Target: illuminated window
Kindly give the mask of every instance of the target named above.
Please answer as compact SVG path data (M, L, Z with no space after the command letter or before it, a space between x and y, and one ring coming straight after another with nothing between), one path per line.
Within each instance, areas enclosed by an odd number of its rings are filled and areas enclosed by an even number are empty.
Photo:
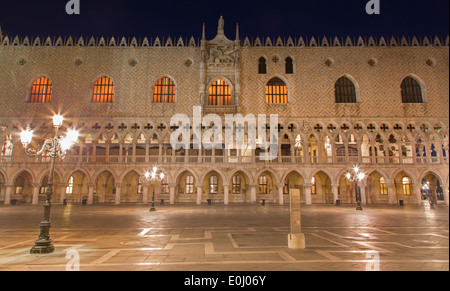
M72 175L69 180L69 183L67 187L66 188L66 194L73 194L74 179Z
M316 187L316 181L314 176L311 180L311 185L312 183L311 190L311 194L317 194Z
M423 103L422 93L422 89L419 83L414 79L410 77L406 77L403 81L401 85L402 103Z
M235 194L240 194L241 192L241 177L237 175L234 175L232 179L232 193Z
M349 79L345 77L340 77L342 78L338 79L335 85L335 95L336 103L357 103L356 92L356 88L352 81Z
M294 67L292 58L288 57L287 59L286 57L285 64L285 73L288 74L293 74L294 72Z
M406 195L411 195L411 180L407 177L403 177L402 182L403 190L403 194Z
M265 74L267 73L267 69L266 60L264 57L261 57L259 60L258 69L258 73L261 74Z
M31 103L49 103L51 102L52 94L52 83L50 79L46 77L39 77L33 84L31 89L30 100Z
M280 79L276 77L275 77L268 82L266 86L266 103L269 103L274 104L272 103L281 104L286 104L287 102L287 87L285 83Z
M380 193L381 195L385 195L389 194L387 192L387 188L385 182L385 180L382 176L379 180L380 188Z
M158 80L158 81L155 85L154 89L154 93L153 102L156 103L175 103L175 83L169 78L165 77Z
M221 79L218 79L210 86L209 91L209 100L208 105L232 105L231 100L231 89L227 82Z
M194 192L194 177L191 175L190 175L186 177L185 182L185 193L188 194L193 194Z
M265 175L259 177L259 193L262 194L268 194L268 181L267 176L263 176Z
M112 80L110 78L106 77L101 77L94 85L93 98L93 102L96 103L112 103L114 98L114 84Z
M212 194L217 194L218 192L218 177L215 175L211 175L209 179L209 193Z

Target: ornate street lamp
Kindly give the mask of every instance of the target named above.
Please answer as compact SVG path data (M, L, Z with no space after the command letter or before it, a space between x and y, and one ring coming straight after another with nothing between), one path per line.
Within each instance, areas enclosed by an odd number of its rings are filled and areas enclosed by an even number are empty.
M152 199L150 211L156 211L154 201L155 203L155 185L156 181L161 181L164 179L165 175L162 171L158 174L158 168L155 166L154 165L152 172L148 172L148 170L145 174L145 178L150 181L153 181L153 184Z
M74 130L70 130L67 132L65 137L59 138L58 133L59 129L62 125L63 121L63 117L59 115L55 115L53 118L53 124L55 129L55 133L54 137L46 139L41 149L39 150L29 147L34 133L28 128L20 134L22 143L24 147L26 154L32 156L50 156L51 160L47 191L46 192L46 201L44 205L44 218L40 225L40 233L38 238L35 242L35 244L30 251L31 254L46 254L54 252L54 247L50 238L49 232L51 225L50 220L51 199L53 192L53 183L55 162L55 158L58 157L63 160L67 152L78 140L79 133Z
M356 210L363 210L361 206L361 195L360 190L358 186L358 183L365 179L366 175L364 172L360 171L361 170L357 167L353 167L353 172L347 172L346 174L346 178L351 182L355 182L355 191L357 203L357 207Z

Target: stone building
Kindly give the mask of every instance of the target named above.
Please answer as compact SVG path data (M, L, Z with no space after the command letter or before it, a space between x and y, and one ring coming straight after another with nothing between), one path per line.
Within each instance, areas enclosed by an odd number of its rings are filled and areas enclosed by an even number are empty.
M56 166L53 203L60 203L65 199L74 203L149 203L154 184L143 177L155 164L167 176L155 185L156 199L172 203L205 203L209 198L215 203L289 203L289 190L298 187L304 204L355 203L355 186L344 177L356 165L366 173L366 178L360 186L363 204L397 204L401 200L406 204L420 204L426 198L448 205L449 169L449 38L339 38L240 38L238 25L235 40L228 39L224 32L224 21L221 17L216 37L207 41L204 26L201 41L194 38L82 38L63 37L33 38L0 34L0 203L41 203L45 198L49 167L49 157L27 157L20 141L20 132L28 127L34 131L33 146L38 147L53 132L51 116L59 112L66 118L62 129L75 128L81 132L80 139L63 160L58 160ZM224 147L175 149L170 142L171 134L179 127L170 120L177 113L193 118L193 106L200 106L202 115L216 114L222 118L227 114L277 115L278 150L275 159L261 160L260 134L254 149L247 140L242 149ZM203 133L216 125L205 122L199 130Z

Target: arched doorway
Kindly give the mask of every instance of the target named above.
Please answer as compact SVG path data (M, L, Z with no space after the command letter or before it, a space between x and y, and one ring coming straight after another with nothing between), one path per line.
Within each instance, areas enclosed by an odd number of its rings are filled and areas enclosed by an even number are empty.
M388 183L387 178L377 171L374 171L368 175L367 180L367 203L380 204L388 204L389 202Z
M175 198L177 202L196 202L197 198L197 182L196 175L189 170L185 170L178 174L176 181L176 185Z
M395 194L396 194L393 198L393 202L398 203L401 199L405 203L413 204L417 204L417 202L420 197L416 197L415 187L413 178L410 175L403 171L401 171L395 176L394 180Z
M245 203L251 199L250 179L248 175L240 170L235 172L231 176L231 180L229 181L230 189L229 202L234 203Z
M323 171L320 171L313 175L310 182L311 186L311 202L314 204L334 204L334 201L332 192L331 179L328 174Z
M136 171L132 170L127 173L123 178L121 182L120 203L142 203L143 199L143 185L140 180L140 175ZM159 192L154 192L157 193Z
M304 180L302 176L296 171L295 170L290 172L283 178L283 198L285 203L290 203L290 199L289 196L291 189L299 189L300 193L301 203L305 203L304 188Z
M66 182L65 197L68 201L76 203L80 202L84 199L88 199L88 178L83 171L77 170L71 174ZM99 196L95 195L93 200L94 203L98 203L98 197Z
M430 200L430 199L435 203L443 203L445 199L444 196L444 186L440 178L434 173L430 171L424 174L422 178L420 188L421 186L421 199L424 200Z
M113 203L115 202L115 198L116 192L117 191L115 183L115 179L113 175L110 171L106 170L104 170L96 177L94 191L94 197L97 196L100 203Z
M11 201L13 204L15 200L17 202L20 203L30 203L32 202L33 194L33 180L32 176L29 172L24 170L17 175L16 176L13 181L14 187L11 194Z

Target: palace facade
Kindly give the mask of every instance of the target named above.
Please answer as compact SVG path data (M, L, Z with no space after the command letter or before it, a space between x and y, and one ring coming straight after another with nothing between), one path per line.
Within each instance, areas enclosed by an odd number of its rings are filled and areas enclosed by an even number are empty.
M449 38L443 38L326 38L240 38L237 26L235 40L228 39L224 32L224 20L220 18L216 37L208 41L203 27L202 38L132 39L124 38L34 38L0 35L0 204L22 203L37 204L44 202L49 170L49 157L27 157L20 141L20 132L28 127L34 131L32 146L37 147L54 132L51 117L58 112L66 117L61 133L72 127L80 131L80 139L64 159L56 162L53 203L71 202L76 203L149 203L155 185L156 200L172 204L181 203L258 203L262 201L280 204L289 203L289 189L299 188L303 204L355 203L355 187L344 175L357 165L367 176L360 186L363 204L421 204L425 198L449 205ZM170 142L171 134L179 127L170 120L177 113L193 118L193 106L200 106L202 115L216 114L222 118L227 114L257 115L277 115L278 150L276 158L267 161L260 158L262 135L258 135L255 148L246 140L243 149L218 147L211 149L200 148L175 149ZM162 181L150 182L143 175L156 166L167 175ZM206 122L198 130L204 132L217 125ZM243 131L246 138L250 129L235 127L233 132ZM269 134L270 125L266 124L265 131Z

